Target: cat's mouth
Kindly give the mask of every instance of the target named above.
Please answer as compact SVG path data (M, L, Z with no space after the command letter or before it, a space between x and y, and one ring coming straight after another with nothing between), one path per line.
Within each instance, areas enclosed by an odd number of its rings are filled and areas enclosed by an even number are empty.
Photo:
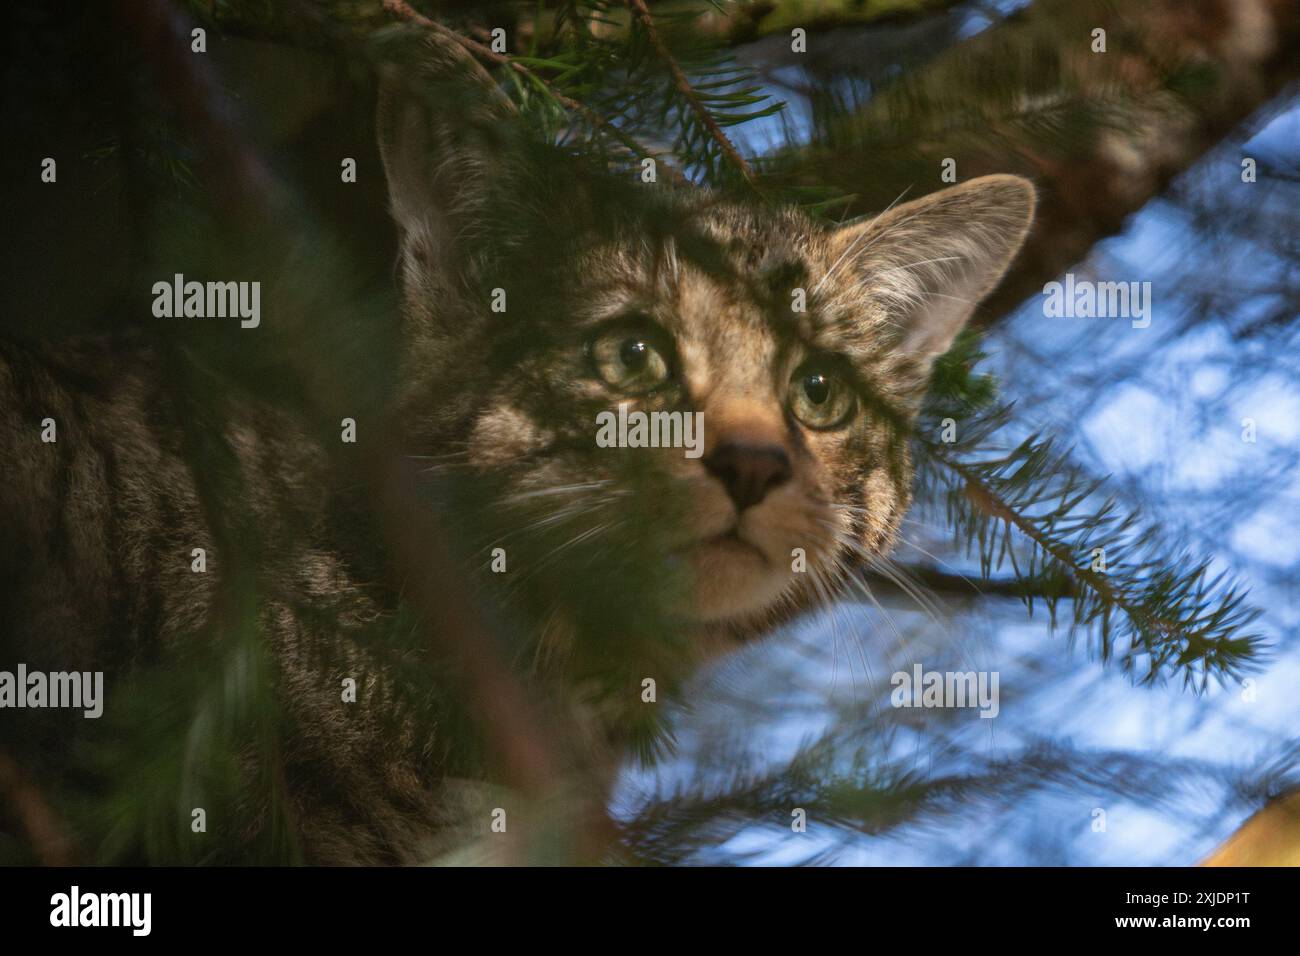
M742 524L737 523L722 532L702 535L679 551L691 572L693 616L703 622L736 619L757 612L779 598L789 582L779 562L747 532Z
M738 525L734 525L728 530L719 534L699 540L692 547L700 549L714 549L719 553L726 555L734 555L740 557L756 557L765 565L770 563L765 552L750 540L742 535Z

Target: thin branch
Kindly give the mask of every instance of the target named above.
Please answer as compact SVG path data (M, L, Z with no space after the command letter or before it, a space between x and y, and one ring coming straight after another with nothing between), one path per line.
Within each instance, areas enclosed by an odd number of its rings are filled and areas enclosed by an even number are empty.
M419 615L432 654L452 664L464 698L473 703L473 716L506 784L539 803L564 795L576 771L551 745L552 739L572 739L573 728L564 726L562 717L540 707L529 689L508 665L501 640L464 586L464 580L450 551L441 545L446 533L418 491L418 477L411 461L398 453L399 442L387 440L370 475L385 530L385 540L391 544L404 596ZM595 788L587 790L589 798L578 806L570 839L571 860L586 864L596 863L606 854L617 833Z
M543 78L508 55L498 53L490 48L427 17L415 10L404 0L383 0L382 6L385 11L436 33L441 39L455 42L471 54L509 68L522 77L545 88L556 101L569 110L580 115L595 127L611 136L636 156L652 156L673 182L686 183L685 176L659 154L639 143L608 119L586 105L561 92Z
M1146 615L1099 573L1079 564L1069 550L1047 536L988 487L986 483L972 470L956 459L932 449L935 457L962 478L966 485L965 491L976 507L992 517L1014 527L1093 589L1108 596L1110 600L1136 620L1145 620Z
M648 40L669 69L675 85L695 113L710 136L719 146L727 158L738 170L746 180L752 182L754 177L753 171L747 162L740 154L713 117L710 112L699 99L689 80L661 39L655 26L651 15L643 0L626 0L628 7L646 32Z
M533 797L550 797L565 781L565 769L550 743L541 709L535 703L529 687L514 673L500 652L500 644L466 591L450 552L436 544L443 539L440 527L416 492L395 443L384 443L369 472L386 537L407 583L403 593L420 616L429 651L455 665L474 718L502 780L513 789ZM198 58L177 56L167 38L185 34L185 19L163 3L120 3L120 15L129 21L159 74L171 80L164 88L203 149L234 164L225 185L232 190L246 189L245 201L255 209L289 192L236 127L225 120L233 111L214 75L196 73ZM0 751L0 795L9 798L38 850L52 862L69 862L71 854L42 795L25 781L20 769ZM589 860L598 859L608 841L609 825L599 803L583 821L587 828L580 835L579 851ZM400 0L385 0L385 9L406 11L403 15L472 49L478 46L417 13ZM309 363L322 361L299 352L302 381L335 385L338 377ZM284 230L277 219L269 227Z
M560 770L542 732L545 722L504 662L498 642L464 588L453 558L437 544L446 537L416 490L409 462L390 445L376 457L380 464L372 477L386 533L405 584L402 592L421 616L433 653L457 664L467 697L475 702L482 732L510 784L523 793L543 794L556 786Z
M990 596L1022 599L1029 595L1045 597L1048 592L1037 586L1043 582L1032 579L1026 580L1014 577L994 578L972 578L965 575L949 573L927 565L900 564L894 562L895 567L911 580L930 591L945 593L966 597L986 597ZM875 572L864 572L872 585L901 591L899 584L886 575ZM1074 596L1076 588L1072 580L1066 579L1060 582L1061 592L1056 596L1067 598Z
M1045 534L1024 515L1018 512L992 490L976 473L961 462L932 448L933 455L965 481L967 494L977 507L994 518L1016 528L1027 538L1062 565L1080 582L1100 594L1104 594L1107 600L1126 614L1137 626L1166 637L1182 635L1180 622L1152 614L1142 606L1124 589L1113 586L1105 575L1079 563L1069 549Z

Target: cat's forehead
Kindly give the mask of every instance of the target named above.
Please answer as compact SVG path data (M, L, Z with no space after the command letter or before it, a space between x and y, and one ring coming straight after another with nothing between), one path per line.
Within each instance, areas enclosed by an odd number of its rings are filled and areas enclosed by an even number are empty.
M729 342L743 334L769 340L798 339L816 347L865 355L875 351L879 343L860 335L873 310L859 279L848 270L837 270L831 232L796 209L775 209L705 203L692 210L681 233L656 236L648 230L631 229L588 253L580 271L586 281L586 319L595 321L644 310L677 334Z

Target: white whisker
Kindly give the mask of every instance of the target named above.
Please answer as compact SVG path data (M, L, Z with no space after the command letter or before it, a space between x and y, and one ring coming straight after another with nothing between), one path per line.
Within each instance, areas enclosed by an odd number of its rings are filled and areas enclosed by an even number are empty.
M831 277L843 261L849 255L860 240L869 232L870 226L891 210L911 188L910 184L883 210L871 219L868 223L864 225L859 234L853 241L834 262L823 277L812 290L813 294L817 293L825 282Z

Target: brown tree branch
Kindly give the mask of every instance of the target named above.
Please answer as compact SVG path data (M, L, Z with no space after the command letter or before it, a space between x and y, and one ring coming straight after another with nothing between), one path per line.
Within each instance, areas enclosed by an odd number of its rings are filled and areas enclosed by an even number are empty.
M625 148L638 157L650 156L655 158L657 165L665 171L674 182L685 183L685 177L669 162L628 135L616 125L587 105L560 92L551 84L524 65L507 55L495 52L491 48L449 28L419 13L403 0L382 0L383 9L387 12L435 33L441 39L458 44L469 53L510 69L520 76L545 88L554 99L567 109L581 116L595 128L614 138Z
M531 688L509 665L500 642L466 592L463 577L448 550L440 545L442 530L416 489L395 441L381 442L366 476L405 587L402 593L419 615L429 653L449 661L455 668L464 700L502 783L538 801L558 794L568 783L570 769L551 744L561 729L536 705ZM261 236L290 248L295 232L306 227L300 219L288 224L273 214L271 203L291 194L232 121L233 108L201 59L176 50L188 51L188 22L163 0L119 4L120 16L130 26L156 71L168 81L161 87L197 143L205 152L232 165L214 170L223 199L229 192L238 204L217 206L226 216L260 213ZM71 856L40 794L25 782L18 768L0 752L0 794L8 795L37 846L51 861L68 862ZM316 402L336 408L339 396L326 393L346 379L327 357L306 349L294 350L299 372ZM611 830L598 797L581 819L584 830L575 836L574 854L591 863L603 852ZM446 30L397 0L385 0L406 9L413 20L434 30ZM466 39L445 31L464 46ZM234 219L235 224L246 228L246 220Z
M643 0L626 0L629 9L645 31L647 38L669 70L675 85L712 139L717 143L726 157L747 181L753 181L754 175L750 166L740 154L709 111L699 99L690 82L660 37L651 15Z

